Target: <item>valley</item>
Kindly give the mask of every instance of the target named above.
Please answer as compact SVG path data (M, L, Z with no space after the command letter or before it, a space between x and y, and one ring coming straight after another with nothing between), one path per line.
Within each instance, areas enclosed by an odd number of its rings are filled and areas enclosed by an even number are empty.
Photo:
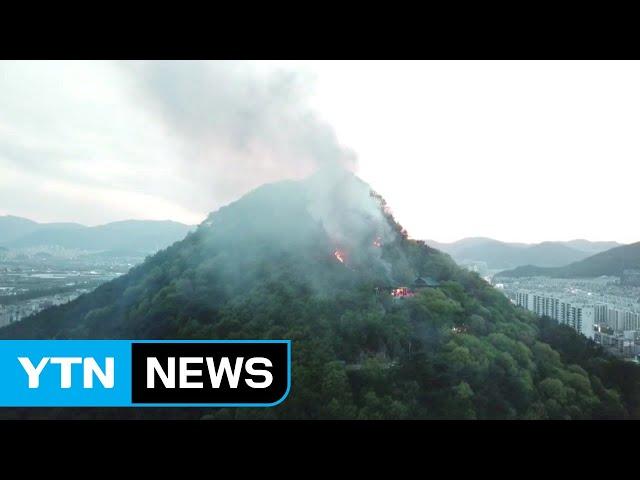
M132 266L143 261L144 257L85 258L68 259L22 257L14 260L0 260L0 327L20 321L49 307L64 304L127 272Z

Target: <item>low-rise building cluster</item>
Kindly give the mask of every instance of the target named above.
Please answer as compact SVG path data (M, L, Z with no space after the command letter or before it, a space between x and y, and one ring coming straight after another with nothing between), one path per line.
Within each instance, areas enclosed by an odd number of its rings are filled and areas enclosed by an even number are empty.
M66 303L78 297L81 292L77 291L70 294L61 294L37 298L14 304L4 305L0 305L0 327L22 320L22 319L39 312L49 307Z

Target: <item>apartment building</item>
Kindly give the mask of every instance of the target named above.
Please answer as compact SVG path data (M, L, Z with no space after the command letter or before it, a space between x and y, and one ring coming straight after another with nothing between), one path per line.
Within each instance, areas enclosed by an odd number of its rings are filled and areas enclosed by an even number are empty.
M594 338L594 332L595 310L593 306L586 305L546 294L537 292L525 291L520 291L515 293L515 303L541 317L546 316L555 320L559 323L568 325L578 332L590 338Z

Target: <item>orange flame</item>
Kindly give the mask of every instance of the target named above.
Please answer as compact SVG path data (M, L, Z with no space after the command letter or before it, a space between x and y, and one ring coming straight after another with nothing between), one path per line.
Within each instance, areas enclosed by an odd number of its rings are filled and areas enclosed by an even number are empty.
M373 241L373 246L378 248L382 247L382 242L380 237L376 237Z
M415 294L412 290L407 287L400 287L392 290L391 295L396 298L398 298L413 297Z
M334 253L335 258L341 263L344 263L345 261L345 257L343 252L339 250L335 250Z

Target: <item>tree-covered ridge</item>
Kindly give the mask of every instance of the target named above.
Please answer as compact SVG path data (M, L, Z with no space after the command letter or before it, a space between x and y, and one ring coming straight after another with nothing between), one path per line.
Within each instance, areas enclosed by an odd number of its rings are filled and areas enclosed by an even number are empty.
M356 178L348 176L338 179L313 178L304 182L286 182L265 186L211 215L198 230L125 275L72 302L0 330L0 338L217 338L222 339L281 338L293 340L292 393L282 405L271 409L229 409L172 413L216 418L443 418L494 419L525 418L538 419L625 418L639 415L638 367L607 358L598 348L569 329L540 320L511 305L505 297L473 273L459 269L449 257L408 236L388 211L383 199ZM413 298L394 299L389 288L410 284L418 275L437 279L438 287L420 289ZM344 264L334 256L336 249L344 253Z
M628 269L636 269L640 268L640 241L632 244L620 246L594 255L580 261L571 263L563 267L546 268L529 265L518 267L511 270L501 272L496 276L505 277L520 277L545 276L559 278L591 278L605 275L610 276L622 276L624 271Z

